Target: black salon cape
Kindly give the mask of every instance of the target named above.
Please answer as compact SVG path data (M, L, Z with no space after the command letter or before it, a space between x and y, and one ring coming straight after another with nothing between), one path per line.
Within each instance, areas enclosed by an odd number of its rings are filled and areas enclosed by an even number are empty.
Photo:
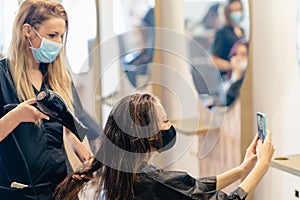
M37 127L34 123L22 123L13 130L4 140L0 142L0 199L7 200L37 199L34 194L30 179L32 180L32 184L35 185L35 191L38 195L38 199L43 200L52 199L52 193L57 184L63 180L67 174L66 156L63 143L63 126L52 120L48 121L43 119L41 127ZM4 109L6 105L20 103L18 99L14 85L10 73L6 64L6 60L2 59L0 62L0 118L3 117L6 112ZM75 113L80 114L84 113L77 93L74 97ZM11 188L10 186L13 181L24 184L29 185L29 187L22 189ZM44 81L43 86L48 87L47 81ZM24 157L27 163L28 171L26 168ZM41 71L45 70L41 63ZM73 93L75 90L74 85L73 87Z
M135 200L164 200L168 199L185 200L199 199L204 200L242 200L246 198L247 194L242 188L238 188L228 195L221 191L216 191L216 177L206 177L198 179L193 178L185 172L175 171L170 171L156 170L151 172L145 173L140 175L140 182L139 186L135 189Z

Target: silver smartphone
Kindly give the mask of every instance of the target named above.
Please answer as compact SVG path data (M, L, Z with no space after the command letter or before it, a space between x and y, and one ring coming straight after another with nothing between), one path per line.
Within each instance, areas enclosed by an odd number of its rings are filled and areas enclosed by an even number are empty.
M266 124L266 116L265 114L261 112L257 112L256 115L257 122L258 134L259 139L263 140L262 141L262 143L265 139L266 133L267 133Z

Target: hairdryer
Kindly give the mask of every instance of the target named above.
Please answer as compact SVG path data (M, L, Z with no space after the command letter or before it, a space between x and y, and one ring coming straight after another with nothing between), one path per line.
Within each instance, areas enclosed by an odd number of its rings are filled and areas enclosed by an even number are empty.
M42 90L36 95L36 99L37 103L36 103L35 107L42 112L58 122L67 128L73 133L77 136L76 137L82 141L84 137L87 133L88 132L88 128L82 124L70 110L62 97L53 91L49 90Z

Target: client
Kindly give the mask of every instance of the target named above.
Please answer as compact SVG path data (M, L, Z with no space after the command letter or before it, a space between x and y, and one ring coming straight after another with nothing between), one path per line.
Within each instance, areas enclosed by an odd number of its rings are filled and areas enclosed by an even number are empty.
M78 199L78 194L82 194L86 191L84 188L88 182L94 181L92 186L96 187L95 199L109 200L122 199L150 200L155 199L175 199L179 200L192 199L197 199L238 200L245 199L248 193L253 191L269 168L270 161L274 152L274 147L271 141L271 134L269 131L263 144L256 136L248 148L243 162L239 166L219 175L211 177L193 178L184 172L160 170L148 164L147 162L153 152L157 151L161 152L170 149L174 144L176 140L176 132L174 128L168 120L164 109L157 98L149 94L135 94L124 97L115 104L110 113L103 132L98 139L99 149L95 154L96 158L85 164L79 172L70 175L56 188L55 199ZM243 179L239 186L230 193L227 194L221 189L240 179ZM95 171L94 176L89 179L81 175L85 173L92 176Z

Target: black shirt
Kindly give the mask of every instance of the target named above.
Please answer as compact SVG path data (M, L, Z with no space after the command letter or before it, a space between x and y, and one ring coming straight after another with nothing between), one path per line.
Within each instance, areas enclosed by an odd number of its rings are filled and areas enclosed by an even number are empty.
M215 37L212 48L212 54L216 56L225 60L229 60L229 56L228 58L231 49L236 42L240 39L234 32L234 28L233 27L229 25L226 25L224 26L216 32Z
M42 119L42 123L39 127L33 123L25 122L19 124L5 139L0 142L0 199L37 199L34 193L38 193L38 198L43 200L52 199L52 193L57 184L65 178L67 174L66 156L63 143L63 126L55 121ZM0 119L6 114L5 106L9 104L20 104L14 84L5 59L2 60L0 60ZM13 181L30 186L23 189L19 189L11 188L10 186ZM46 80L43 83L43 87L47 87L51 89ZM41 68L42 73L45 71ZM36 88L34 92L38 92Z

